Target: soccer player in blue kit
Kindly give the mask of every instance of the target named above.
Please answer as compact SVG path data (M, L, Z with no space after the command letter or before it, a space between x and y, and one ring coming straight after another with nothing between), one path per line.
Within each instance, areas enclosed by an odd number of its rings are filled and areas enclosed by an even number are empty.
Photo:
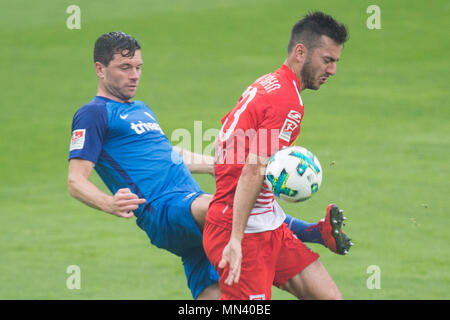
M160 127L152 110L142 102L130 100L135 96L139 81L143 62L139 43L133 37L121 32L111 32L98 37L94 49L95 68L98 78L98 89L96 97L76 112L73 119L69 158L68 188L71 195L91 207L124 218L136 217L136 224L146 232L152 244L180 256L182 260L188 284L194 299L218 299L220 295L218 283L219 277L204 253L202 242L202 233L206 214L212 195L204 193L190 173L213 173L212 157L197 155L202 161L191 162L193 154L188 151L173 148ZM285 221L301 241L321 243L336 253L346 254L351 244L350 240L342 231L342 212L336 205L328 208L326 217L317 223L308 223L289 216ZM109 196L88 180L93 168L113 194Z

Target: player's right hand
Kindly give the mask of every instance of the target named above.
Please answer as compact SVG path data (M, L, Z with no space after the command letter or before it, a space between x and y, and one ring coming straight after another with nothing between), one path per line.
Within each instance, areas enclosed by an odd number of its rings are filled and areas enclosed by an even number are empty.
M133 210L137 210L140 204L143 204L147 201L143 198L139 198L136 194L132 193L129 188L123 188L118 190L111 200L110 207L110 213L119 217L126 218L130 218L134 216Z
M222 269L229 265L228 276L226 280L225 279L225 284L230 286L234 283L238 283L240 276L242 257L242 251L241 242L232 238L225 247L222 254L222 258L219 263L218 267Z

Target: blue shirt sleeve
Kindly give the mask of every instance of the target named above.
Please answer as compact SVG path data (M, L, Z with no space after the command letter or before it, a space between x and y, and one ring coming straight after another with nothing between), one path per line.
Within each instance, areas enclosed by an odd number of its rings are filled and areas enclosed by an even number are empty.
M75 113L72 124L72 136L69 153L69 160L73 158L79 158L91 161L95 163L97 162L102 150L103 144L106 138L108 130L108 121L105 103L91 103L82 107Z

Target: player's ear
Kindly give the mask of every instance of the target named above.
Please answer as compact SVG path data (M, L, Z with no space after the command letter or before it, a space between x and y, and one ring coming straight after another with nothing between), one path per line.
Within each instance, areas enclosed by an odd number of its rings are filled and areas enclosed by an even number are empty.
M104 78L104 69L105 67L101 62L97 61L95 63L95 69L98 77L102 79Z
M307 55L307 48L302 43L298 43L294 48L293 52L295 57L297 61L302 62L304 61Z

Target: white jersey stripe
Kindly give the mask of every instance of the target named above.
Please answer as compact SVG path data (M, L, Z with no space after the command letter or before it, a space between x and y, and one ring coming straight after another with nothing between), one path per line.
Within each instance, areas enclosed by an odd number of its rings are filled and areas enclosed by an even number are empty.
M295 81L292 81L296 90L299 100L301 106L302 105L303 107L303 103L301 98L300 93L298 89Z

